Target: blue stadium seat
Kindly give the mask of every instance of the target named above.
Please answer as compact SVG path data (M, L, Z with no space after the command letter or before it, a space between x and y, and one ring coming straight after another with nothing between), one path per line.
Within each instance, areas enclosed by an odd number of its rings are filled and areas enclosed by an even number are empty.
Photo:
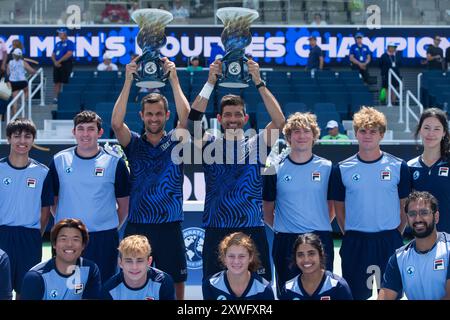
M349 109L351 102L350 96L347 92L343 91L344 92L337 92L327 91L324 93L324 97L323 101L326 102L330 102L335 104L337 112L339 113L342 119L349 119L350 117L350 109Z
M351 100L351 111L353 112L357 112L361 107L362 106L372 106L374 101L373 100L373 95L369 92L354 92L350 94Z
M81 102L81 97L80 93L74 92L67 93L65 92L61 92L58 97L58 111L78 111L80 110Z
M314 105L313 109L315 114L331 112L337 112L336 107L334 103L329 103L321 102L314 104Z
M340 71L338 77L342 79L361 79L360 75L358 71Z
M61 92L68 93L75 93L82 94L83 91L86 86L85 84L74 84L70 83L68 84L63 86L63 88Z
M310 93L305 93L299 94L298 99L295 101L301 102L307 105L309 110L313 110L312 109L315 103L321 102L323 99L323 95L319 93L312 92Z
M80 78L89 79L93 77L94 76L94 72L90 70L74 70L73 73L72 78Z
M286 116L290 114L292 114L296 112L305 112L309 111L307 105L303 103L297 102L291 102L281 106L284 113Z
M320 79L336 79L336 75L334 71L328 70L323 70L315 72L315 78Z

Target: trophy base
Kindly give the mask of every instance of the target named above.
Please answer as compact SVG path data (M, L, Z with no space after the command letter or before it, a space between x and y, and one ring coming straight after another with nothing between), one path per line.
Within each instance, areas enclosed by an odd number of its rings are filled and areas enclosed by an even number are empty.
M144 88L153 89L164 87L166 84L166 83L162 81L157 81L153 80L151 81L144 81L136 82L136 86Z
M241 89L249 87L249 84L240 82L219 82L218 86L222 87L229 88Z

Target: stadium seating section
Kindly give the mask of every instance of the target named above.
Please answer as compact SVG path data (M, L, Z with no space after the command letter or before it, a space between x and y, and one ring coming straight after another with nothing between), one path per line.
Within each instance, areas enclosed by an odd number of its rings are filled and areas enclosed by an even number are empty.
M443 109L447 111L450 103L450 73L445 73L438 71L428 71L424 72L422 78L420 91L421 91L420 95L422 104L426 106L434 106Z

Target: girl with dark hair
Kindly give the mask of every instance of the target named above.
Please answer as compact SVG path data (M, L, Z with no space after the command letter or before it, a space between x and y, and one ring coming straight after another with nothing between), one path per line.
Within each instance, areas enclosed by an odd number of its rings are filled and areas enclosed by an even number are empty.
M319 237L312 233L307 233L299 236L295 242L294 247L294 260L296 264L301 271L301 273L292 279L286 282L285 286L280 298L282 300L353 300L350 288L344 279L329 271L325 270L326 259L323 246Z
M449 162L450 150L450 139L448 123L448 119L446 113L440 109L436 108L430 108L425 110L422 114L415 132L415 138L420 137L423 144L423 153L417 157L407 162L410 169L413 190L419 191L427 191L437 198L440 206L441 215L436 230L449 233L450 231L450 183L449 174L450 166Z

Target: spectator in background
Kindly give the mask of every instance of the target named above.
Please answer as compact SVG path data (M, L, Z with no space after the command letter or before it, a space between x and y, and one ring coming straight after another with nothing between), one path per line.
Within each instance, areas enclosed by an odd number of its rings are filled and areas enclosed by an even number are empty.
M349 140L348 136L339 132L339 126L338 122L334 120L331 120L327 122L326 128L328 131L328 135L323 136L321 140ZM349 144L351 143L346 141L344 142L338 142L335 144ZM334 144L331 142L321 142L321 144Z
M56 30L61 41L56 43L51 58L53 62L54 66L53 70L54 92L55 96L53 101L56 105L58 96L62 88L63 84L68 83L70 74L71 74L73 66L72 58L75 47L74 43L68 39L67 34L67 29L63 28Z
M7 63L11 60L13 59L12 53L14 50L14 49L18 48L22 50L22 54L23 52L23 45L19 39L14 39L12 43L12 48L10 52L7 57Z
M171 11L172 14L174 19L174 22L186 22L189 17L189 11L183 5L181 0L175 0L174 3L173 7Z
M323 54L321 49L317 44L317 39L314 35L309 37L310 47L310 51L307 64L307 68L305 68L309 71L316 70L318 69L323 70L324 61Z
M6 44L2 38L0 38L0 79L6 72L6 70L7 54L8 56Z
M129 20L129 15L127 9L120 4L111 4L107 3L101 15L102 21L104 23L121 23L128 22Z
M310 25L314 26L327 25L326 21L322 20L322 15L319 13L315 13L314 16L313 20Z
M202 71L204 67L200 66L200 58L197 56L193 56L188 60L190 61L190 65L185 69L189 72Z
M16 97L20 91L24 90L25 100L27 100L28 96L28 88L27 73L32 74L37 73L27 62L23 60L22 54L22 50L18 48L13 50L12 55L13 59L8 62L7 69L8 81L10 82L12 91L12 98ZM12 115L16 114L17 108L17 101L12 108Z
M108 51L104 53L103 58L103 62L98 65L97 68L98 71L118 71L118 67L116 64L112 63L112 54Z
M441 41L440 36L436 35L434 38L434 44L429 46L427 49L427 55L428 69L431 70L444 70L443 49L439 47L439 45Z
M364 82L368 83L369 75L368 70L368 66L371 61L371 52L368 46L362 43L363 39L363 34L359 32L355 35L355 42L350 48L350 57L349 57L351 64L351 68L359 71L364 81Z
M381 56L380 61L380 66L382 82L382 90L388 91L388 81L389 69L393 69L397 76L400 77L400 72L399 70L401 57L396 50L397 44L390 42L387 46L387 51ZM396 103L396 95L392 90L391 95L391 101L393 104ZM393 76L392 81L393 85L398 89L399 83Z

